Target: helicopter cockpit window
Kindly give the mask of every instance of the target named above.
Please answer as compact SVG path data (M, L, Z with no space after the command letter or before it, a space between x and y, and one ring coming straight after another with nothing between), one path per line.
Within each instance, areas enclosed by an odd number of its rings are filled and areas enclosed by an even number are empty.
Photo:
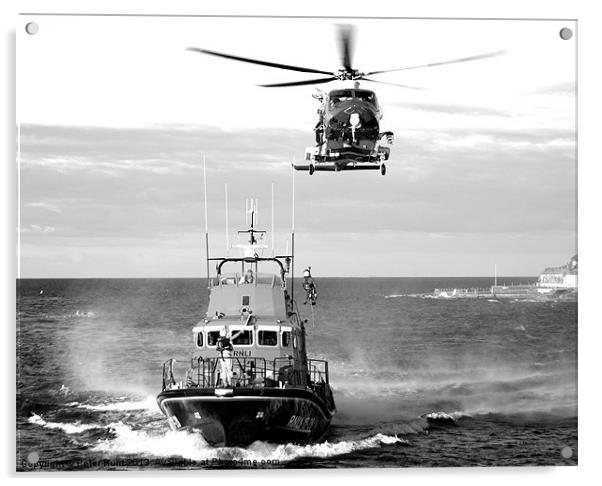
M376 97L374 93L370 91L364 90L356 90L355 93L356 98L360 99L362 100L376 105Z
M339 103L344 101L348 101L354 99L352 90L338 90L336 91L332 91L329 95L331 107Z

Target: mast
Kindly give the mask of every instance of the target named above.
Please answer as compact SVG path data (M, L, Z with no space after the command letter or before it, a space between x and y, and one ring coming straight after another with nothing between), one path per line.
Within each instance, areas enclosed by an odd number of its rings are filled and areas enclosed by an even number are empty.
M293 169L292 182L292 211L291 234L291 260L292 258L291 267L291 301L294 302L294 269L295 265L294 261L295 249L295 172Z
M209 247L208 224L208 216L207 193L207 186L206 165L206 161L205 154L203 154L203 170L204 192L204 208L205 230L205 236L206 258L206 267L207 285L208 293L210 288L210 279L209 256Z
M228 186L226 182L225 187L225 214L226 246L226 256L230 255L229 254L229 250L230 246L229 241L229 228L228 207Z
M271 246L272 256L275 256L275 240L274 219L274 184L272 181L271 188Z

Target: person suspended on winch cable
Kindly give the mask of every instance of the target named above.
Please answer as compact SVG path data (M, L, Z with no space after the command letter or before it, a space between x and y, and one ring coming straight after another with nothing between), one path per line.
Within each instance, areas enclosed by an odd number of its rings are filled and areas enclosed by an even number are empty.
M317 293L316 286L314 281L311 275L311 267L309 267L304 270L303 277L303 288L306 292L306 296L304 304L308 304L308 300L312 305L316 305Z

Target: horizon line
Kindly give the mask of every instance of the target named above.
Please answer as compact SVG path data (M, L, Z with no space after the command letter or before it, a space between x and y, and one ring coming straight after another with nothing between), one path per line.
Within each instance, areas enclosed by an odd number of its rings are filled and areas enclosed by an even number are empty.
M28 276L26 277L16 277L16 280L47 280L51 279L60 280L95 280L104 279L108 280L127 279L153 280L166 279L191 279L206 280L207 276L36 276L32 277ZM431 279L458 278L489 278L494 279L494 276L490 275L454 276L360 276L314 276L314 278L323 279L345 278L352 279L369 279L380 278L387 279L406 278L411 279L427 278ZM497 279L524 278L532 278L537 279L538 276L532 275L517 275L499 276L498 274ZM301 279L304 277L300 276L294 279ZM285 278L289 279L292 277L288 276ZM214 276L209 278L216 278Z

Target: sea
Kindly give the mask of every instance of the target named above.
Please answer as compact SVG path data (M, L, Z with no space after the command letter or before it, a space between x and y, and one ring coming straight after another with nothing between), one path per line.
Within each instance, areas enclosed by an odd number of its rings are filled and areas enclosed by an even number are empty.
M490 287L491 278L317 278L318 302L314 308L302 305L302 296L296 295L307 323L309 357L328 359L337 412L325 438L309 445L256 442L245 448L211 448L198 434L171 430L154 399L161 390L161 364L171 357L187 362L195 353L191 329L204 316L208 300L205 279L17 279L17 324L16 466L19 471L282 468L343 468L574 465L578 464L577 372L577 302L476 299L441 300L430 298L434 288ZM525 283L534 279L514 279L513 283Z

